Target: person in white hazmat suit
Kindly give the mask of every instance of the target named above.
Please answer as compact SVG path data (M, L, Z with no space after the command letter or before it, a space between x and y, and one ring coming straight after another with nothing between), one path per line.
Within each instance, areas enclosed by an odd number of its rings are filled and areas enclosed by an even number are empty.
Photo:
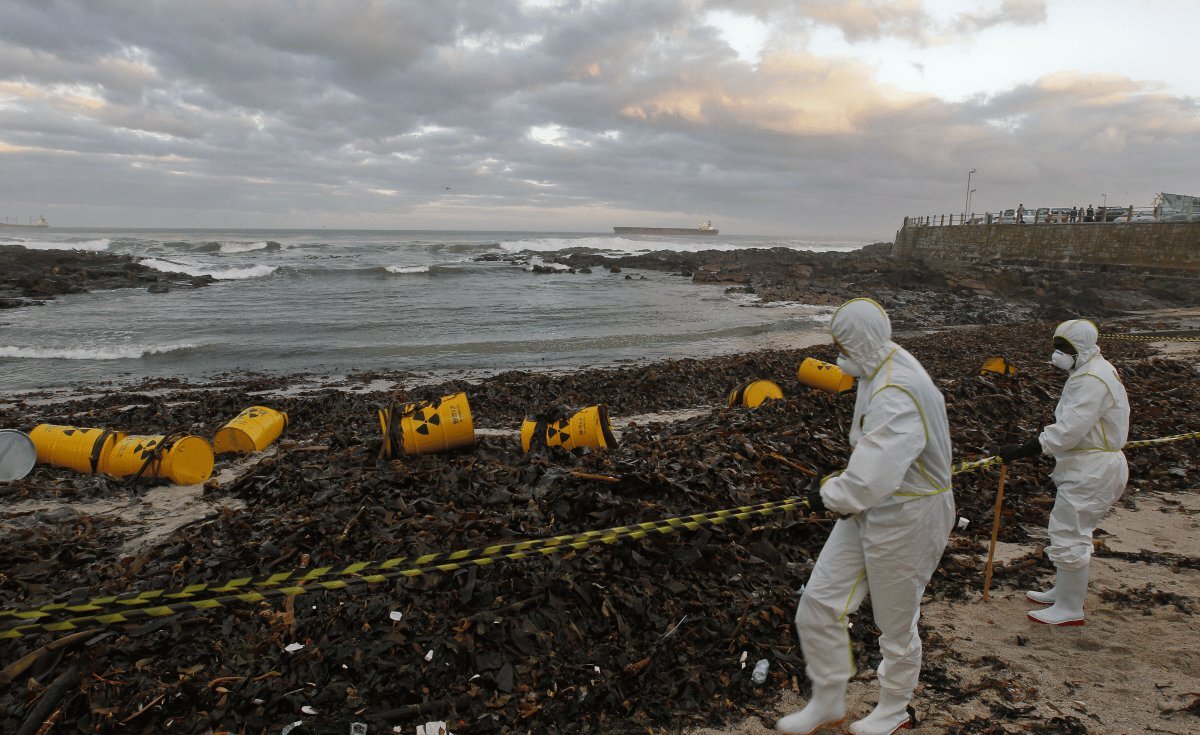
M852 453L845 470L821 483L819 498L826 508L844 516L835 525L802 592L795 620L813 693L806 707L777 721L776 731L802 735L839 727L845 719L845 692L854 667L846 620L870 593L883 661L876 671L880 686L879 703L869 715L849 726L854 735L887 735L910 726L908 708L921 668L921 643L917 629L921 597L947 543L956 514L951 485L951 443L943 396L917 360L891 339L891 325L885 310L872 299L854 299L842 305L832 317L830 331L839 350L838 367L858 379L857 396L849 437Z
M1052 363L1069 374L1055 410L1055 421L1026 443L1002 446L998 453L1004 462L1047 453L1055 456L1056 466L1051 476L1058 490L1048 525L1050 542L1045 551L1056 567L1056 583L1050 590L1027 592L1028 600L1051 607L1028 612L1028 617L1035 622L1059 626L1084 624L1083 602L1086 595L1094 527L1123 493L1128 479L1128 465L1122 450L1127 440L1130 412L1127 394L1115 368L1101 354L1097 345L1098 329L1091 321L1078 319L1062 322L1054 332Z

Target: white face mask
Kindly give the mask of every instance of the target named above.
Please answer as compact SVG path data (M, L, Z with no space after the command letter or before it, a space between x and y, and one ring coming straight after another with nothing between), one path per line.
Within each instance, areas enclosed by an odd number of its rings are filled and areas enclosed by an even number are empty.
M1050 362L1057 367L1065 371L1071 370L1075 364L1075 356L1063 352L1059 350L1055 350L1052 355Z
M865 375L865 371L861 365L846 355L839 354L837 361L837 365L842 372L857 378L861 378Z

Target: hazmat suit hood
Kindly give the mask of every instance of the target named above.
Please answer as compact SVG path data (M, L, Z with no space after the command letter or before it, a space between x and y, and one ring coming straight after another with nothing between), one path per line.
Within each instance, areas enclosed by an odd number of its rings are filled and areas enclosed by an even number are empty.
M1097 344L1098 338L1098 330L1094 323L1085 319L1075 319L1063 322L1057 327L1054 333L1054 338L1061 338L1067 341L1076 351L1076 358L1074 362L1074 367L1070 370L1071 374L1084 369L1088 362L1100 354L1100 350Z
M858 298L847 302L836 310L831 320L830 329L831 335L839 347L861 370L863 375L871 375L886 358L892 344L890 320L882 306L872 299Z

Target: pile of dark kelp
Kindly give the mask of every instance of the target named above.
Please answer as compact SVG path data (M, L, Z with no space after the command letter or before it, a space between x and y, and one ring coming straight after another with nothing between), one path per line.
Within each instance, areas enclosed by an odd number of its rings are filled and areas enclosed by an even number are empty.
M455 733L672 731L771 709L781 687L807 687L792 623L796 589L804 583L831 523L798 510L482 566L470 564L375 586L281 597L98 629L55 645L65 634L40 634L0 644L0 662L8 666L42 646L49 646L0 689L0 731L32 734L53 717L59 732L281 732L347 732L352 721L366 723L371 733L446 719ZM121 558L113 525L101 517L0 514L0 608L278 573L308 574L315 569L594 530L805 495L809 476L843 466L854 397L819 394L796 383L795 368L806 355L833 360L827 346L558 375L505 373L471 385L458 381L387 394L357 394L325 388L267 398L246 393L285 387L287 381L266 376L205 386L147 384L122 392L44 405L17 403L0 410L0 425L27 429L42 421L160 432L183 429L207 436L248 404L267 403L290 413L290 426L275 450L243 464L235 479L207 486L207 498L237 497L247 505L184 527L156 547ZM1047 362L1051 324L971 330L901 339L922 361L946 394L957 460L986 456L992 444L1022 441L1051 420L1062 378ZM477 426L517 428L522 417L554 407L606 402L616 418L707 405L713 410L683 421L630 424L615 451L522 453L514 437L483 435L472 450L380 461L376 405L442 395L466 389ZM1133 403L1133 438L1152 438L1200 428L1197 372L1188 363L1158 359L1141 343L1103 345L1122 372ZM970 518L929 587L932 595L961 597L982 584L976 553L990 530L996 470L956 478L959 515ZM1026 526L1043 526L1052 500L1048 459L1016 465L1009 472L1003 539L1021 540ZM1132 490L1195 488L1200 465L1193 443L1130 451ZM140 490L120 481L40 467L28 478L2 489L5 498L123 496ZM721 408L730 387L755 376L775 379L787 397L752 410ZM852 630L861 667L874 666L876 630L865 607ZM983 355L1005 354L1021 371L1016 379L977 373ZM1045 569L1034 559L999 569L992 585L1015 584ZM755 686L750 673L760 658L770 663L767 683ZM953 698L955 681L944 677L932 696ZM986 723L964 723L960 732L985 733ZM1141 604L1177 604L1143 594Z

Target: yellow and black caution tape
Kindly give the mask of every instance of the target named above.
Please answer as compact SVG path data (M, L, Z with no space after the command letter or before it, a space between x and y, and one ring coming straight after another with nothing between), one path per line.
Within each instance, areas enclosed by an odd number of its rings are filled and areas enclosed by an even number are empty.
M583 549L600 543L611 544L628 539L644 539L655 533L666 534L757 516L764 517L809 505L805 498L793 498L606 529L412 557L403 557L376 562L359 562L340 568L322 567L255 578L247 577L211 584L196 584L174 590L151 590L124 596L97 597L82 603L56 603L33 609L0 611L0 616L9 618L10 627L0 630L0 640L101 625L109 625L216 608L235 603L252 603L320 590L343 590L359 584L378 584L399 579L492 564L499 561L551 555L571 549ZM1126 443L1126 449L1150 446L1200 437L1200 431ZM1000 464L1000 457L993 456L952 465L952 475ZM51 622L37 622L49 616L94 612ZM152 605L162 600L174 600L167 605ZM201 594L228 593L189 599ZM115 612L103 613L105 608L114 608Z
M369 574L356 574L348 578L326 579L300 577L293 585L256 590L238 591L233 594L192 600L182 600L163 605L138 607L112 612L78 616L50 622L25 622L49 615L47 610L13 611L21 622L0 632L0 639L12 639L47 632L61 632L80 628L124 623L222 607L235 603L253 603L321 590L344 590L356 585L378 584L399 579L489 565L501 561L551 555L573 549L582 549L602 543L611 545L623 540L647 538L653 534L670 534L682 529L695 530L707 525L718 525L727 521L767 516L809 505L802 497L734 508L597 531L503 545L505 552L421 566L413 566ZM223 589L209 587L209 593ZM449 558L449 554L430 555ZM103 610L100 605L92 610Z
M1200 438L1200 431L1173 435L1152 439L1134 441L1126 443L1123 449L1128 449L1152 446L1186 440Z
M338 568L330 566L298 570L259 577L246 577L211 583L200 583L170 590L151 590L121 595L95 597L86 601L54 603L27 610L11 609L0 611L0 618L32 621L65 614L93 613L108 609L130 609L159 602L180 601L221 593L230 594L245 592L253 588L276 588L286 584L306 584L327 577L361 577L372 571L388 572L400 568L433 568L455 562L484 558L501 558L510 553L538 550L544 548L567 547L574 543L600 538L641 538L653 532L668 533L680 529L695 530L704 525L717 525L727 520L791 510L807 503L802 497L782 500L603 529L448 552L441 552L412 557L399 557L376 562L357 562Z
M47 604L36 608L0 610L0 621L9 622L13 619L30 622L50 618L101 612L106 609L127 610L159 603L203 599L212 595L230 595L255 589L260 590L307 583L327 577L359 577L371 572L386 572L402 567L424 567L479 558L498 558L508 553L568 545L584 540L609 536L638 538L635 534L669 528L687 528L693 530L704 524L717 524L741 514L792 509L804 501L798 497L782 500L597 530L447 552L439 552L413 557L397 557L379 561L355 562L342 567L325 566L254 577L243 577L208 583L199 583L172 589L161 589L94 597L90 599ZM979 469L999 463L999 457L988 457L980 460L960 462L952 467L953 474Z
M952 465L952 475L956 475L965 472L984 468L1002 463L1000 456L989 456L979 460L963 461Z
M1159 335L1149 334L1112 334L1100 333L1100 339L1117 340L1146 341L1165 341L1188 342L1200 342L1200 336Z

